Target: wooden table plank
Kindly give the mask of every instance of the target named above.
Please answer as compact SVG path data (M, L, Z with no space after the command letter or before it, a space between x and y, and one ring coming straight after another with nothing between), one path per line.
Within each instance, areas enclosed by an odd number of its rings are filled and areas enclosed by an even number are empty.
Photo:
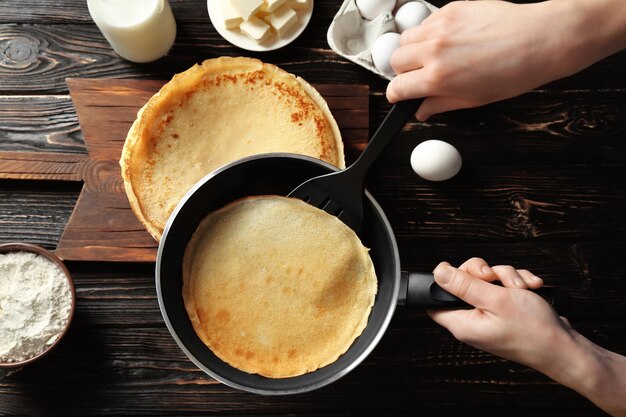
M431 118L427 124L411 123L375 165L369 186L387 212L397 237L404 269L427 270L443 259L457 264L471 256L484 256L491 262L526 267L570 293L575 301L569 318L581 333L603 346L626 355L626 240L624 236L626 141L626 50L606 59L580 73L520 97L473 110L458 111ZM287 397L261 397L236 391L213 381L186 359L164 326L155 297L153 264L125 264L69 262L78 292L78 312L68 336L46 359L0 381L0 415L229 415L268 416L426 415L537 416L594 416L603 414L579 395L526 368L465 346L433 323L422 311L399 308L379 346L355 371L336 383L313 393ZM340 3L334 0L316 0L312 23L296 42L283 50L262 54L248 53L231 46L216 34L206 15L206 0L171 0L180 33L170 56L150 65L129 64L115 55L90 19L84 0L1 0L0 5L0 152L73 152L78 158L87 153L65 82L66 77L166 79L205 58L242 54L262 58L316 83L370 84L370 127L375 127L390 108L383 96L386 82L329 51L324 34ZM0 242L29 241L54 249L80 192L81 183L0 180ZM462 175L444 184L425 183L414 176L408 164L409 154L420 139L440 138L456 145L464 157ZM348 160L354 160L365 142L348 147ZM440 7L448 0L433 0Z
M433 323L396 333L394 324L372 356L351 373L331 386L311 393L286 397L265 397L240 392L216 383L188 362L174 343L164 341L169 335L165 328L95 328L83 317L83 323L76 323L74 337L69 337L44 361L33 365L14 376L15 385L0 384L0 408L9 413L39 415L50 409L60 412L117 415L150 415L158 408L160 415L210 413L240 414L245 413L275 413L313 415L341 413L392 413L417 409L427 413L445 413L451 397L455 403L471 405L465 411L473 410L472 404L484 404L479 408L485 415L497 415L502 412L496 404L514 404L517 411L549 410L572 413L582 409L589 415L599 414L582 397L553 383L538 373L462 345ZM66 367L64 373L52 374L50 369ZM554 397L564 401L555 405ZM389 398L394 398L394 405L388 404ZM24 402L24 396L34 400Z
M136 64L123 60L114 53L95 25L26 25L1 24L0 29L0 42L7 42L8 48L3 55L3 64L0 69L0 94L67 94L65 79L69 77L104 77L169 79L173 74L183 71L195 63L205 59L224 55L261 57L303 77L311 82L324 83L330 81L336 83L364 84L376 76L336 55L326 44L315 43L314 48L303 46L305 39L298 40L290 47L291 53L277 52L266 54L250 53L233 48L205 24L196 24L180 29L180 34L169 55L154 63L148 64ZM313 63L324 60L326 69L321 73ZM295 50L298 58L293 60Z
M544 238L574 239L578 237L593 236L597 238L620 239L626 230L623 214L626 210L626 180L618 179L625 168L621 165L593 166L507 166L493 167L473 166L470 161L466 161L465 170L452 180L444 184L428 183L420 179L412 173L407 161L393 170L376 168L371 175L369 188L382 206L396 231L398 237L409 238L430 238L444 235L449 239L470 238L474 240L506 238Z
M55 248L74 208L81 187L80 183L61 183L51 182L41 183L30 181L17 182L13 181L0 181L0 242L4 243L17 242L26 242L41 245L49 249Z
M267 53L252 53L235 48L222 39L206 20L206 23L192 23L180 25L177 39L169 55L151 64L136 64L123 60L115 54L95 25L57 24L44 25L32 24L0 24L0 43L7 45L1 56L0 75L0 94L66 94L65 77L106 77L168 79L174 74L183 71L198 61L223 55L260 57L308 80L317 83L336 83L369 84L373 91L384 91L387 83L376 75L342 58L329 48L324 37L318 34L326 32L329 22L314 19L303 35L286 50L280 50ZM574 76L549 85L544 88L555 89L573 88L582 89L593 88L597 89L626 88L626 78L623 73L626 57L626 51L607 59ZM322 61L325 69L320 71L318 66Z
M67 153L86 153L85 147L77 117L69 96L0 96L0 151L53 151Z
M78 181L82 181L84 176L83 173L89 159L84 155L80 154L65 154L50 152L12 152L0 151L0 179L48 180Z
M387 151L386 161L405 164L414 146L422 140L436 138L448 141L460 149L464 158L480 165L573 164L626 163L626 90L604 91L538 91L478 109L459 111L433 117L427 124L411 122ZM35 151L73 153L86 153L83 136L70 96L0 96L0 151ZM380 122L390 107L381 93L373 93L371 97L372 127ZM353 158L363 149L347 143L347 150Z
M412 150L420 141L427 139L439 139L449 142L458 148L465 159L484 165L553 165L576 164L592 165L598 163L626 163L626 90L594 91L553 91L545 90L528 93L521 96L475 109L458 111L434 116L425 123L411 122L399 137L394 140L389 150L391 160L406 161ZM372 124L380 123L389 107L385 97L377 94L373 98Z
M548 239L569 239L590 238L620 240L626 230L623 214L626 210L625 182L619 178L624 169L621 165L552 167L546 166L524 166L504 167L466 166L467 171L445 185L426 183L413 174L406 162L396 167L376 167L370 179L370 189L385 211L398 237L404 239L454 239L491 240L534 238L539 242ZM20 221L21 216L28 218L29 205L44 204L51 196L37 194L48 187L43 186L23 192L19 201L11 201L21 193L3 199L7 222L17 222L19 230L28 230L28 225ZM12 236L19 238L19 233Z

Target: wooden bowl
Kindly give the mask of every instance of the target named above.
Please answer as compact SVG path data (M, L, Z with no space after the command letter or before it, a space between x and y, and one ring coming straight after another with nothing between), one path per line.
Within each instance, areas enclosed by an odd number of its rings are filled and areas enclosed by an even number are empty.
M74 313L76 305L76 297L74 283L67 268L60 259L49 251L37 245L22 243L10 243L6 244L0 244L0 254L4 254L14 252L28 252L43 256L51 261L61 269L69 282L71 297L72 297L70 314L64 329L56 340L43 351L36 355L26 360L13 362L0 362L0 368L15 368L24 366L41 358L54 348L64 336L70 326Z

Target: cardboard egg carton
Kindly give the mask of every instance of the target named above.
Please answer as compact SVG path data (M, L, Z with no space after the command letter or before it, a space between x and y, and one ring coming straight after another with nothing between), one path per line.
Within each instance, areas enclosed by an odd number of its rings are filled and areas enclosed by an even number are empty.
M356 5L355 0L345 0L330 25L327 34L327 40L330 47L337 53L347 59L367 69L383 78L390 80L393 78L376 70L371 57L371 48L375 40L381 35L388 32L397 32L393 12L384 12L371 21L362 17ZM397 0L396 9L409 1L417 1L427 6L431 13L439 9L424 0Z

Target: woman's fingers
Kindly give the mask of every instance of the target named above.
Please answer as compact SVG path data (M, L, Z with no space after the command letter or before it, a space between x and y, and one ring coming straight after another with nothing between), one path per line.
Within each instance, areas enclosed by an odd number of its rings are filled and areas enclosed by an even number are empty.
M516 269L509 265L499 265L491 267L484 259L477 257L473 257L464 262L458 269L474 276L488 282L499 280L506 288L535 289L540 288L543 284L543 280L526 269Z
M424 122L433 115L443 113L449 111L472 107L471 103L464 99L448 97L433 96L425 99L416 114L417 120Z
M480 308L486 308L492 305L495 299L502 295L505 289L494 285L459 269L453 267L446 262L441 262L433 272L435 280L440 287L471 305Z
M563 316L559 316L560 319L563 323L566 329L571 329L573 328L568 318L567 318Z
M473 257L464 262L458 269L462 271L466 272L479 278L485 281L491 282L499 278L498 277L485 260L481 258L477 257Z
M498 265L492 267L493 271L497 274L498 278L506 288L511 288L528 289L526 288L537 289L543 285L543 281L538 277L537 277L529 271L524 269L518 270L509 265Z
M418 69L398 75L388 84L386 92L387 99L392 103L413 98L425 97L428 95L427 86L423 79L423 69Z
M513 288L526 289L527 287L526 281L519 275L516 269L509 265L497 265L492 267L492 268L497 275L499 279L505 287L509 288Z
M473 328L477 326L476 320L472 320L472 310L449 310L443 309L445 310L427 310L427 313L435 322L449 330L456 339L463 341L472 338Z
M428 18L420 24L421 25L408 29L401 33L400 42L401 46L407 45L412 43L421 42L427 39L427 28Z
M423 61L419 58L423 56L422 49L422 43L412 43L399 47L391 54L390 63L395 73L400 74L419 69L423 67Z
M540 288L543 284L543 280L535 275L529 271L524 269L520 269L518 270L517 271L518 275L526 282L527 287L531 289L535 289Z

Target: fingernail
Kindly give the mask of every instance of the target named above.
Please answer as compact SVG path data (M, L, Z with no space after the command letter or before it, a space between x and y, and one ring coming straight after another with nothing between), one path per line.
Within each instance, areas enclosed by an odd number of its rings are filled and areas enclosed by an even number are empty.
M538 281L542 279L534 275L533 275L529 278L534 281Z
M492 269L487 265L485 265L481 267L481 272L486 275L492 274Z
M514 278L513 281L515 285L515 286L519 287L523 287L524 285L524 281L519 278Z
M454 272L452 268L445 266L440 266L435 269L434 274L435 277L437 282L441 284L447 284L450 280Z

